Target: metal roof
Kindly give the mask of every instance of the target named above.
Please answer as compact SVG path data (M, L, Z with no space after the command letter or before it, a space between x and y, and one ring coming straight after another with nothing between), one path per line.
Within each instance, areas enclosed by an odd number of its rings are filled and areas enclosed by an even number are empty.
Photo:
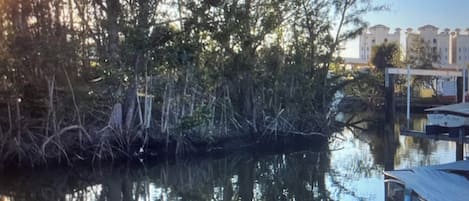
M469 116L469 103L457 103L459 104L454 104L441 106L427 109L426 108L425 112L432 112L445 113L449 113L457 115L465 116Z
M426 200L431 201L467 201L469 197L469 181L467 177L469 176L469 161L464 160L452 163L440 165L413 168L409 169L390 171L385 171L384 174L389 177L393 178L403 183L406 189L410 189Z

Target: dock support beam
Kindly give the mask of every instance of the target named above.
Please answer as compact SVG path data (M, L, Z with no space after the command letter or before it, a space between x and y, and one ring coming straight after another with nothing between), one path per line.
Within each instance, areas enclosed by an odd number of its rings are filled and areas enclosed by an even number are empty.
M385 137L384 135L385 154L385 158L384 167L386 171L394 170L394 157L396 153L397 147L397 140L398 142L397 132L394 127L395 115L395 106L394 89L394 85L395 75L390 73L386 67L385 74L385 125L384 129Z
M465 136L465 132L463 127L459 128L459 138L457 142L456 143L456 161L464 160L464 144L463 140Z
M467 86L467 68L463 68L463 77L462 86L463 84L462 89L462 103L465 103L466 96Z
M385 70L385 118L387 122L391 122L388 120L393 120L395 112L395 108L394 89L394 75L389 73L388 70Z
M463 98L464 94L463 89L463 79L462 77L458 77L456 78L457 92L456 91L457 99L457 103L459 103L463 102Z
M456 161L464 160L464 156L463 158L464 152L464 144L457 143L456 150Z
M410 120L410 105L411 89L411 78L410 69L410 65L408 65L407 68L407 102L406 115L407 125L409 128Z

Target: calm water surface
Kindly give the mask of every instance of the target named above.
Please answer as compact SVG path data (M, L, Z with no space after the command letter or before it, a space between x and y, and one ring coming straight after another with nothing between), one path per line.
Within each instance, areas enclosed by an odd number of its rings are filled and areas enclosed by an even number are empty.
M214 159L198 159L189 161L163 162L152 165L132 167L127 165L89 169L61 169L17 175L2 175L0 179L0 200L81 200L85 201L106 200L264 200L384 200L384 188L382 171L387 170L450 162L455 161L455 143L417 139L399 135L399 123L386 126L378 121L377 123L360 123L354 128L346 128L327 146L318 151L317 148L310 150L298 150L287 153L234 153L225 157ZM413 117L412 124L413 129L423 129L425 122L424 117Z

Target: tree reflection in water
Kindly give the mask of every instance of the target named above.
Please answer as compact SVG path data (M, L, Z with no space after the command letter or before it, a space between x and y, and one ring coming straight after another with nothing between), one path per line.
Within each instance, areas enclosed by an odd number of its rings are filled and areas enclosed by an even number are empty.
M137 165L126 164L90 169L76 167L28 173L19 175L9 174L0 176L0 199L20 201L45 200L108 201L153 200L224 200L379 200L384 199L384 189L382 171L421 165L434 164L448 161L444 157L437 156L445 153L449 143L437 143L427 140L417 140L409 137L399 136L399 121L391 121L380 118L374 113L356 114L351 122L360 122L340 134L337 140L318 149L318 145L311 145L312 149L292 150L283 153L247 152L237 152L223 157L173 161L161 161L157 164ZM363 121L359 119L367 119L372 121ZM422 125L417 121L417 127ZM449 147L450 152L455 152Z
M16 201L43 200L110 200L114 201L119 200L125 201L136 200L272 200L331 200L325 182L325 173L329 171L330 158L327 145L320 151L312 151L308 150L281 154L258 154L239 153L232 156L220 159L212 159L166 162L149 167L126 165L115 167L105 167L93 170L78 168L47 171L20 176L4 175L0 182L0 193Z
M432 140L410 137L400 136L400 129L406 121L403 116L389 117L384 117L382 114L372 111L359 113L349 117L351 122L359 122L361 123L349 127L355 138L368 143L375 163L377 165L383 166L385 170L392 170L396 167L412 167L440 163L439 158L435 158L435 154L439 154L439 151L449 144L448 142L436 142ZM413 114L410 126L411 130L423 131L426 122L426 118L424 114Z

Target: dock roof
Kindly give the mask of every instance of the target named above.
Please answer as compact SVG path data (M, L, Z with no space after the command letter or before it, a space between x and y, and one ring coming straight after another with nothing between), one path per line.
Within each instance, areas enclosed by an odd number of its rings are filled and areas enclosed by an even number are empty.
M411 189L423 198L427 200L436 201L445 201L449 200L456 201L463 201L469 199L469 182L468 178L469 174L469 161L464 160L448 164L413 168L409 169L390 171L385 171L385 175L389 177L394 178L400 181L409 189Z
M457 103L459 104L454 104L441 106L427 109L426 108L425 112L440 113L445 113L463 116L469 116L469 103Z

